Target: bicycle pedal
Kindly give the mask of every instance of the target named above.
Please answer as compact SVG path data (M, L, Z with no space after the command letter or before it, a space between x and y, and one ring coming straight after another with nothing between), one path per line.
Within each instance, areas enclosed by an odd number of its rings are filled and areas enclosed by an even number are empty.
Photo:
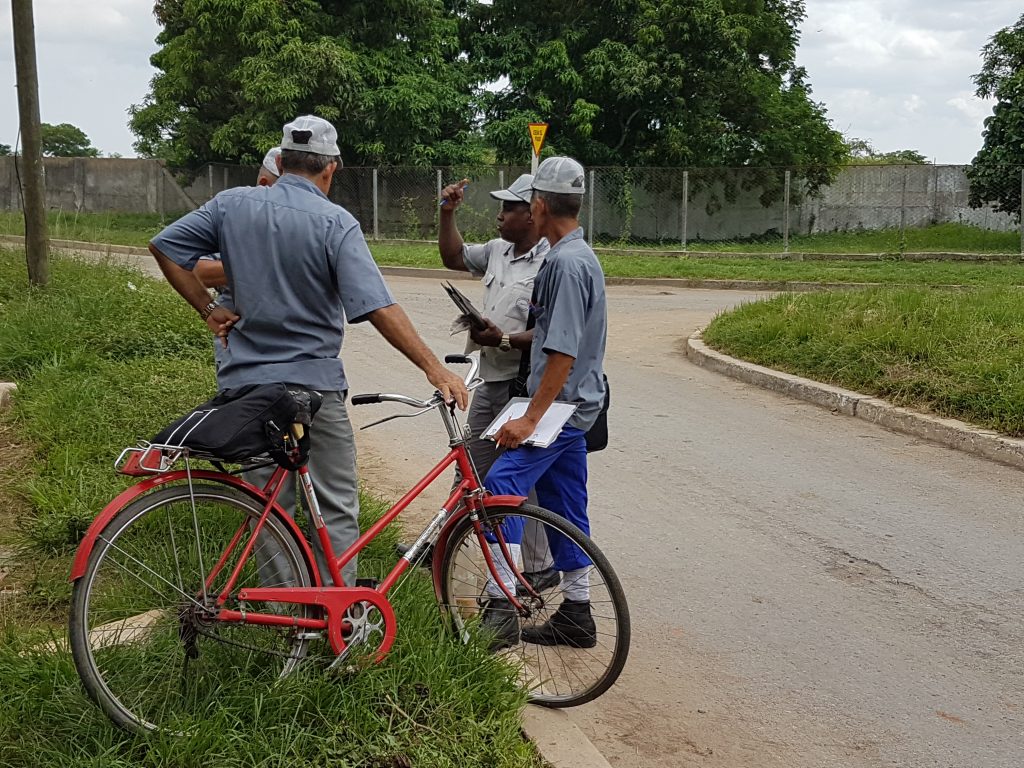
M360 587L373 589L377 589L380 584L380 580L372 577L366 577L362 578L357 578L355 582L355 587Z
M323 633L318 631L314 631L312 632L304 632L296 633L294 637L298 640L318 640L323 637Z

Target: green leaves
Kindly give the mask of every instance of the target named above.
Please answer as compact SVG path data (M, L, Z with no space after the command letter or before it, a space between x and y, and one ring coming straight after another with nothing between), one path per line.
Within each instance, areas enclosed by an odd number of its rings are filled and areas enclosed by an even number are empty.
M66 157L99 157L99 150L91 145L90 140L82 130L69 123L63 123L56 125L42 123L40 127L41 147L43 156Z
M981 72L974 76L978 97L997 99L992 115L986 119L982 147L972 162L968 175L971 182L969 205L976 208L991 202L998 211L1021 216L1021 175L1024 170L1024 15L1015 24L998 31L982 50L983 65Z
M496 0L489 9L476 8L477 30L469 41L479 80L508 77L508 89L485 103L484 135L496 146L499 160L520 161L525 145L508 126L524 122L527 113L551 123L551 151L568 153L591 165L790 165L835 166L844 156L840 137L829 125L821 106L811 101L803 71L794 65L798 23L803 19L803 3L795 0L623 0L614 3L582 4L569 0L534 1Z
M316 113L336 123L342 155L348 165L401 162L445 165L479 153L479 143L472 135L472 88L460 38L460 23L452 10L464 0L385 0L341 3L311 0L164 0L155 4L155 13L164 28L159 37L162 48L152 59L158 70L145 101L131 108L130 126L139 139L134 146L142 154L161 157L180 167L195 167L210 161L257 163L265 150L280 140L281 125L299 114Z

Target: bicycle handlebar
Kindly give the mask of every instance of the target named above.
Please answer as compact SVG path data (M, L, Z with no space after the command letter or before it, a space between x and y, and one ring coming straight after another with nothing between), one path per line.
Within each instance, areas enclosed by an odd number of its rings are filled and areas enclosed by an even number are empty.
M426 409L435 407L441 403L440 393L436 391L431 397L425 400L419 400L405 395L384 393L360 394L351 396L351 402L353 406L386 402L397 402L417 408ZM478 358L463 354L450 354L445 356L445 363L452 364L470 364L470 369L464 380L467 389L474 389L483 381L476 376L480 365Z

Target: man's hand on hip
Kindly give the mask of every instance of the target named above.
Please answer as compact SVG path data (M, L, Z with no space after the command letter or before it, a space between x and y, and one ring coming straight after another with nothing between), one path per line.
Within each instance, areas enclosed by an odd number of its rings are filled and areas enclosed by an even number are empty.
M220 339L223 347L228 348L228 336L235 323L239 320L239 316L223 307L216 307L206 318L206 322L211 331Z

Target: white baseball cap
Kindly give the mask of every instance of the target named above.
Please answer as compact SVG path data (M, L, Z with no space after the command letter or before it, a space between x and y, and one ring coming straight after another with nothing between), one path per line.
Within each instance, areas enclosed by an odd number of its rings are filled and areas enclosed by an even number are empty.
M262 162L262 168L277 177L280 173L275 160L281 155L281 147L274 147L267 152Z
M541 162L534 177L532 186L534 190L553 193L583 195L585 191L585 172L583 166L574 159L567 157L550 157Z
M491 197L501 201L530 203L532 198L532 192L534 176L530 174L521 174L513 183L509 185L507 189L494 191L490 193Z
M333 125L322 118L311 115L305 115L297 118L284 126L281 149L292 150L330 156L336 156L341 153L337 145L337 132Z

